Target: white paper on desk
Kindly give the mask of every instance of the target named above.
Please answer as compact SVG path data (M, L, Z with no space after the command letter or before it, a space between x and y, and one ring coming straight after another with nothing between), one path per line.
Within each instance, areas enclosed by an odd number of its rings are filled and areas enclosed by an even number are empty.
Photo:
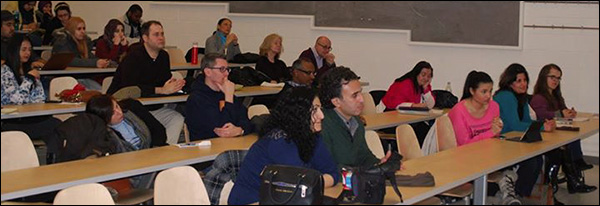
M72 105L76 105L83 104L83 102L62 102L59 104Z
M259 86L268 87L283 87L286 85L283 82L279 83L274 83L276 84L268 82L264 82Z
M2 114L7 114L12 113L17 111L17 108L2 108L1 111Z
M573 122L580 122L589 121L589 118L585 117L576 117L578 118L573 118Z
M198 147L210 147L211 145L211 144L210 140L204 140L206 141L202 141L199 143L195 142L189 143L184 143L176 144L177 147L181 148Z

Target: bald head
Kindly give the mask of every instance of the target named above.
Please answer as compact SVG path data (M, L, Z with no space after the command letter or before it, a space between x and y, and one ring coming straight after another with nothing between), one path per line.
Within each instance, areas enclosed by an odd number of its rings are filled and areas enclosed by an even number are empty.
M317 38L317 39L314 47L320 57L325 58L325 57L331 50L332 44L329 38L325 36L321 36Z

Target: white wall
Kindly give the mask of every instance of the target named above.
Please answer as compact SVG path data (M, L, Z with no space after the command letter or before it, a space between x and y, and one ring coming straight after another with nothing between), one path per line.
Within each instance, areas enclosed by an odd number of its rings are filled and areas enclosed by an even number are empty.
M227 3L128 2L79 2L69 1L74 15L83 17L86 21L88 30L101 32L109 18L122 16L131 4L138 3L144 8L144 20L154 19L162 22L167 38L167 45L173 45L187 51L195 41L204 46L205 39L215 30L217 20L222 17L230 17L233 22L233 32L238 35L242 52L257 52L262 39L270 33L277 33L283 36L285 53L280 57L289 65L301 51L313 45L317 36L326 35L332 40L337 63L351 68L366 81L370 82L370 86L367 90L380 89L387 90L392 81L409 70L420 60L428 60L434 66L434 79L432 84L433 88L444 88L447 82L451 82L454 93L460 95L467 73L473 69L486 71L497 82L502 71L510 64L515 62L523 64L528 70L531 78L530 94L543 64L556 63L563 69L563 92L568 104L581 111L598 113L599 69L599 30L576 30L523 28L522 33L522 47L508 47L463 45L423 44L409 41L410 31L390 30L327 28L313 26L313 16L237 14L230 14ZM568 4L522 3L522 20L524 25L558 25L599 27L599 13L598 4ZM584 154L598 157L598 134L585 140L583 144Z

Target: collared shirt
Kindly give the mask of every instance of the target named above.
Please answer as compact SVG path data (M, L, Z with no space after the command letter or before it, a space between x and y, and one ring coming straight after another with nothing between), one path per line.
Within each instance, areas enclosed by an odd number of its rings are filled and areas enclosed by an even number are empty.
M136 150L140 148L141 144L141 142L140 138L135 132L134 128L124 120L119 123L115 125L110 125L108 126L119 132L125 140L131 144Z
M316 67L317 65L317 70L323 66L323 58L319 56L319 55L316 50L315 47L311 47L311 49L315 58L317 64Z
M343 121L347 127L349 131L353 138L355 134L359 126L359 125L356 119L354 118L350 118L350 120L346 120L346 119L341 113L334 109L334 110Z

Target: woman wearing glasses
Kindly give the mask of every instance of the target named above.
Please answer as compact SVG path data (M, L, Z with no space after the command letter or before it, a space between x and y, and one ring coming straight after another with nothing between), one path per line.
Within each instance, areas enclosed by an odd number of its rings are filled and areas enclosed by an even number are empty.
M238 101L234 101L234 83L228 80L230 70L224 54L210 53L204 56L201 62L201 69L204 73L199 76L193 86L191 95L189 97L186 104L186 117L185 121L190 132L190 140L198 140L219 137L233 137L240 136L253 132L254 128L250 122L247 115L247 109Z
M578 115L574 108L568 110L560 88L560 84L562 76L562 71L559 66L552 64L548 64L543 67L539 74L534 90L534 95L531 101L531 106L534 110L539 121L550 119L557 117L568 118L574 118ZM587 193L596 190L596 187L586 185L581 173L584 170L591 169L593 166L586 163L583 159L583 155L581 149L581 142L578 140L567 145L563 148L552 151L546 154L549 160L547 167L548 176L555 193L558 188L558 183L557 176L560 165L563 165L567 180L567 186L569 193Z

